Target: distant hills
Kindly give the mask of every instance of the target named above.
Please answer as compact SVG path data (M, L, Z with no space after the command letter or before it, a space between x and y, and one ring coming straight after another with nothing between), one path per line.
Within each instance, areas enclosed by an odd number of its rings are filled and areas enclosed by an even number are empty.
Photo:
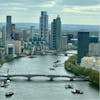
M81 30L94 31L99 31L100 30L100 26L98 25L84 25L70 24L62 24L62 30L75 31ZM36 29L39 29L39 24L37 23L15 23L17 28L23 27L26 28L30 28L30 26L35 26ZM0 28L4 25L6 24L4 23L0 23ZM49 23L49 30L51 26Z

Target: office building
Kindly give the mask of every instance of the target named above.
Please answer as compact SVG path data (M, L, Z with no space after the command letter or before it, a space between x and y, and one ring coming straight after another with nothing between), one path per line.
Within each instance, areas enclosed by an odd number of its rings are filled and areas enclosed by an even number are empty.
M12 25L11 22L11 16L7 16L6 19L6 37L7 41L11 40L11 32L12 34L11 25Z
M33 42L33 39L35 35L35 30L34 32L35 28L34 26L31 26L30 29L29 41L32 42Z
M80 64L81 62L81 58L85 57L83 56L88 56L89 50L89 32L81 31L83 32L78 32L78 56L77 63Z
M61 20L59 16L57 16L57 18L52 20L54 21L51 23L51 49L56 50L60 50L61 48Z
M2 28L2 46L5 47L6 45L6 27L4 25Z
M10 40L12 41L7 41L6 45L7 44L6 46L7 54L9 54L13 53L12 54L20 55L21 53L21 41L17 40ZM10 51L9 50L10 47L11 49L11 51ZM10 52L11 52L11 53L9 53Z
M15 39L14 38L16 27L16 25L15 24L11 24L11 39Z
M89 56L97 56L95 57L100 56L100 43L90 43L89 46Z
M2 32L0 30L0 47L2 47Z
M6 49L6 53L10 55L14 56L15 52L15 48L14 44L7 44L6 47L7 45Z
M29 39L29 35L27 31L28 30L23 30L23 41L27 42Z
M63 36L65 35L61 36L61 49L63 50L67 50L67 45L68 47L67 40L67 36Z
M40 22L40 32L41 40L45 42L46 43L47 43L48 29L48 16L46 11L41 11Z
M11 42L14 44L15 48L15 53L16 55L20 55L21 53L21 41L17 40L15 42L15 40Z
M89 42L92 43L98 43L99 41L99 37L93 36L89 38Z
M14 33L14 40L22 40L20 38L20 34L18 33Z

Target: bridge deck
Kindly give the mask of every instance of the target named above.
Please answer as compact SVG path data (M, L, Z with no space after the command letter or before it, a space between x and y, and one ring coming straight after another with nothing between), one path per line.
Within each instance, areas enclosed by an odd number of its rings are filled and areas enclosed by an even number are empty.
M72 78L85 78L87 77L78 76L74 76L62 75L52 75L40 74L11 74L7 75L0 75L0 77L6 77L4 78L9 77L51 77L56 78L54 77L59 77Z

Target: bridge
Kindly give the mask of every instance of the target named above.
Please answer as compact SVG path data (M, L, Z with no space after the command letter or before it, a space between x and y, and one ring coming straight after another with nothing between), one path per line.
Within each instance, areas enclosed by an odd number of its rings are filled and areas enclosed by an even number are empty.
M88 81L88 78L87 77L79 76L75 76L61 75L53 75L39 74L11 74L7 75L0 75L0 78L5 78L11 80L11 78L16 77L25 77L29 80L27 81L30 81L32 77L49 77L51 82L52 80L53 82L54 78L60 78L58 77L65 78L69 78L71 80L69 81L80 80L78 81L82 80L80 81L84 80L82 81Z

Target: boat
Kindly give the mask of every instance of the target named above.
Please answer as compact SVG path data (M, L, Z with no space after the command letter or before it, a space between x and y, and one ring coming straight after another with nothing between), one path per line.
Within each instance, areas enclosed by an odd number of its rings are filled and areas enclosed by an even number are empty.
M0 85L0 87L2 87L6 88L9 84L4 82L3 81Z
M10 97L15 94L12 92L8 92L4 95L7 97Z
M53 64L53 67L57 67L56 63L54 66Z
M51 70L56 70L53 68L48 68Z
M58 60L53 63L57 63L61 61L59 60Z
M75 89L77 90L70 91L74 94L83 94L83 92L79 90Z
M64 86L66 87L64 88L69 89L67 88L72 89L73 89L73 86L69 84Z
M30 56L28 57L30 58L36 58L32 55Z

